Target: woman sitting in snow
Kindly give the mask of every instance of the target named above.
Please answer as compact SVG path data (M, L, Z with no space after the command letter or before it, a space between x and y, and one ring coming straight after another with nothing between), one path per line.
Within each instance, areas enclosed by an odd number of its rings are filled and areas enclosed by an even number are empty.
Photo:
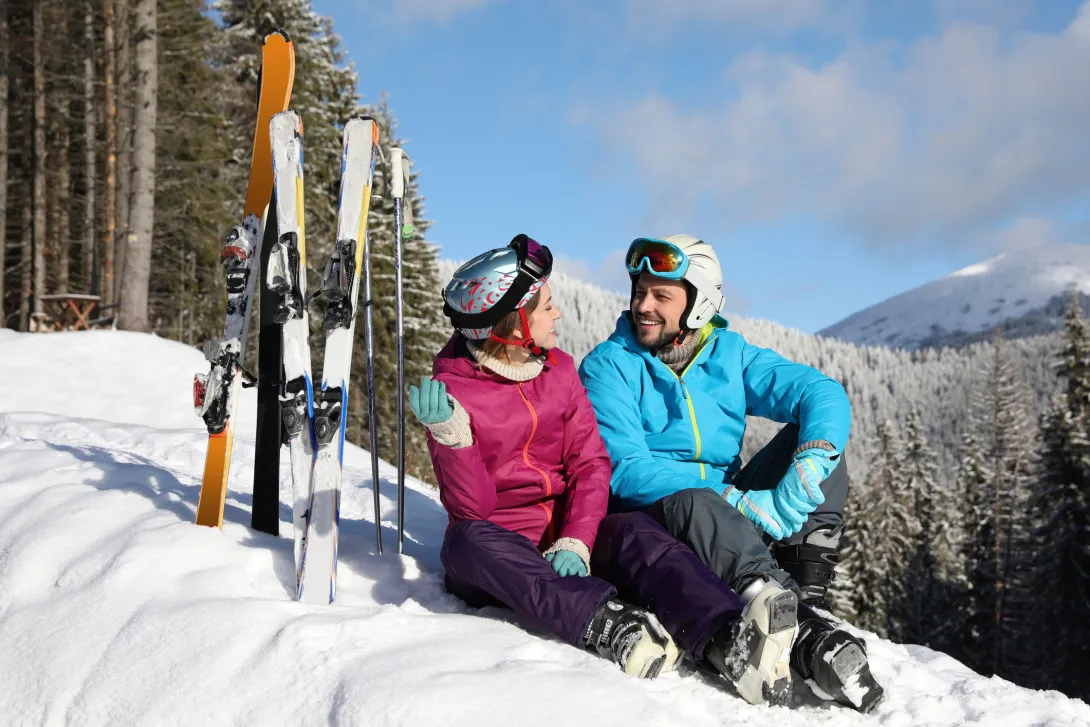
M789 679L787 654L796 635L796 596L783 588L769 588L748 604L645 512L606 515L612 469L588 399L571 357L555 348L554 322L561 317L547 283L553 259L548 249L521 234L506 247L488 251L458 269L444 291L444 311L457 331L434 362L433 374L409 389L410 408L429 429L429 446L442 502L450 518L441 553L448 590L474 606L501 604L513 610L522 625L610 657L629 675L650 679L674 666L680 652L719 670L750 703L786 701Z

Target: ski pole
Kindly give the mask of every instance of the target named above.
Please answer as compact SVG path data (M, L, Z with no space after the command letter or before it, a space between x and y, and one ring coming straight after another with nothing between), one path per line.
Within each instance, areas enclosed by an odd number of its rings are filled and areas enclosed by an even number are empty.
M410 160L399 147L391 148L392 194L394 201L394 253L396 300L397 374L397 451L398 541L398 554L403 552L404 522L405 468L404 381L405 364L404 355L403 294L402 256L402 238L410 238L413 232L412 225L411 201L408 224L404 220L403 204L406 188L410 175Z
M382 544L378 436L374 365L373 326L372 267L371 258L372 239L369 234L366 241L363 260L364 270L365 345L366 353L368 400L368 414L375 528L377 554L382 555ZM381 157L381 146L378 151Z

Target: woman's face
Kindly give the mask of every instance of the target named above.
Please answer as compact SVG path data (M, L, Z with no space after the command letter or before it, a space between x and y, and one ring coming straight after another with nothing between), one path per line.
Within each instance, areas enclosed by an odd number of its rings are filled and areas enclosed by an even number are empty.
M545 282L540 290L540 303L532 314L528 317L531 336L538 347L546 350L554 348L557 344L555 328L555 321L562 317L562 313L553 301L549 284Z

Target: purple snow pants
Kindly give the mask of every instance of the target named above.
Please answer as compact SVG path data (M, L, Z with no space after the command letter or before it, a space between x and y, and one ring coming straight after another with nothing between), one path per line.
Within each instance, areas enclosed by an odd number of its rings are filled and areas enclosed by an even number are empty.
M608 599L617 596L654 613L684 653L699 661L711 636L726 623L740 615L744 605L739 596L697 558L695 554L646 513L634 512L606 516L600 525L592 558L591 577L559 577L530 540L487 521L463 520L448 528L441 552L448 591L473 606L500 605L513 609L520 624L529 629L547 632L580 647L596 610Z

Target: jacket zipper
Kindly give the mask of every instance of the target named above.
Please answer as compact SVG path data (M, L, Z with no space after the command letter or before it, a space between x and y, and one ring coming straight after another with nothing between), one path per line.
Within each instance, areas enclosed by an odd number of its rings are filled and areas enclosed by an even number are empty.
M706 480L706 473L705 464L699 460L702 449L702 444L694 406L690 395L684 380L684 376L696 360L704 346L703 345L695 352L691 361L679 375L672 369L667 366L666 368L677 378L682 389L690 415L690 419L694 435L695 443L695 450L694 459L698 461L702 480Z
M531 416L532 422L532 430L523 448L523 458L526 465L541 475L545 485L546 497L550 497L552 491L550 478L545 471L531 463L529 456L529 449L538 426L538 418L535 410L525 394L521 383L517 383L518 390ZM554 526L551 512L544 503L537 503L546 513L547 528L551 542L555 541Z

